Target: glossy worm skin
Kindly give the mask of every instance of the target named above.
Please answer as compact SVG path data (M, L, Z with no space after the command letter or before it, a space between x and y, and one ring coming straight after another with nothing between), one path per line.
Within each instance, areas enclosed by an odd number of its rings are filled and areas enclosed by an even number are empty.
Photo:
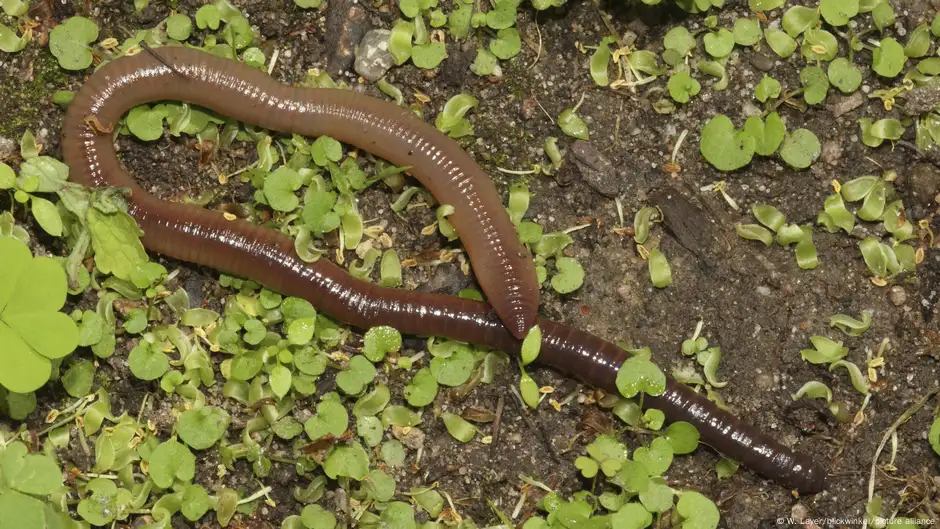
M116 60L94 73L70 104L64 125L62 150L73 181L87 185L131 188L130 211L144 232L143 242L150 251L255 280L283 294L302 297L336 319L361 328L389 324L405 334L441 336L517 353L521 345L517 335L535 321L537 293L531 262L515 234L495 191L466 153L429 126L399 108L347 91L290 88L276 83L264 73L236 62L185 48L161 48L155 51L180 73L175 73L147 53ZM472 256L476 275L494 299L504 298L499 306L437 294L391 289L356 279L326 259L307 264L296 256L292 240L278 232L239 220L228 221L218 212L157 199L139 187L122 168L116 156L111 135L95 129L100 125L117 124L122 114L135 105L160 99L188 101L262 127L314 136L326 134L389 159L393 163L412 166L412 170L441 202L455 206L454 224ZM795 453L671 378L663 395L645 398L645 406L662 410L669 421L688 421L700 431L702 442L786 487L810 494L824 489L827 472L809 457ZM544 333L539 361L607 391L616 392L615 377L628 353L611 343L573 328L541 318L536 321ZM463 175L441 181L440 173Z
M504 323L518 337L524 337L538 315L539 293L534 264L527 249L520 241L493 181L459 144L403 107L349 90L300 88L282 84L257 68L184 47L165 47L108 63L92 76L73 102L75 109L68 114L65 155L74 163L81 159L83 167L74 169L76 182L99 185L119 166L114 157L100 154L110 147L107 136L99 138L100 132L79 127L86 116L95 116L103 125L116 124L123 113L135 105L156 100L179 100L210 108L236 119L273 130L294 132L306 136L329 135L340 141L364 149L399 166L410 166L410 171L441 203L455 207L448 219L465 245L478 282ZM157 242L162 253L188 261L194 248L165 247ZM132 179L124 177L110 184L134 188ZM155 54L174 67L176 73L158 60ZM139 213L146 217L148 208Z

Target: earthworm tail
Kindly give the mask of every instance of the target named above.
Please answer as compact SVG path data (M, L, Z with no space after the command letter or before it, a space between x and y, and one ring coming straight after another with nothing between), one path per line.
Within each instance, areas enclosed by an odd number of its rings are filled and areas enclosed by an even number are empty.
M102 155L110 150L110 137L83 125L86 118L94 118L105 127L116 124L124 113L135 105L158 100L178 100L200 105L248 123L269 129L311 136L327 135L375 154L398 166L410 166L409 172L428 188L440 203L454 206L454 213L448 218L466 247L477 280L502 319L515 336L523 337L538 315L539 294L534 263L519 238L492 180L459 144L410 112L396 105L349 90L300 88L284 85L257 68L186 47L163 47L108 63L91 76L73 100L66 118L62 152L72 166L72 180L87 185L108 184L138 190L113 156ZM188 261L194 249L151 242L172 257ZM147 215L146 207L139 214Z
M537 287L531 261L518 239L493 187L475 163L453 142L403 110L348 91L296 89L280 85L257 69L186 48L160 48L158 53L184 75L185 79L147 54L116 60L99 69L78 93L69 107L64 126L62 148L73 181L90 186L124 187L132 189L130 211L144 232L144 244L150 251L256 280L277 292L305 298L333 318L361 328L389 324L405 334L442 336L516 353L521 345L518 336L536 321ZM325 134L368 150L399 165L408 165L440 201L455 206L454 224L469 251L478 278L495 305L441 295L386 288L355 279L325 258L308 264L297 257L290 237L241 220L228 221L218 212L157 199L139 187L120 165L110 136L94 128L117 124L123 112L135 105L159 99L183 100L208 107L234 118L268 128L315 136ZM687 421L698 428L703 442L782 485L812 494L825 487L826 471L808 457L793 452L681 384L670 380L663 396L645 398L645 406L661 409L669 421ZM587 333L544 319L537 319L544 335L539 361L612 393L617 391L614 382L627 353L615 345Z

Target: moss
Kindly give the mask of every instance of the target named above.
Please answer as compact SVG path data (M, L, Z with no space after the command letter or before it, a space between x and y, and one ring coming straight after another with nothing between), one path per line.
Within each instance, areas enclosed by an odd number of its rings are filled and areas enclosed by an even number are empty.
M68 76L58 65L57 60L44 48L32 61L32 79L26 82L21 82L14 76L9 76L4 82L0 83L0 93L11 95L0 106L0 115L7 116L6 120L0 121L0 136L13 136L40 121L41 113L48 105L53 92L59 87L65 86L68 81Z

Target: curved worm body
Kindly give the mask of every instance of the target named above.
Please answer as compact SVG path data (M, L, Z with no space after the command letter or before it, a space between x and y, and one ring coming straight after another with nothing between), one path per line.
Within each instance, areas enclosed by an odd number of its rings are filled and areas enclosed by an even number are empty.
M73 181L89 185L107 184L139 191L131 178L122 173L114 156L101 155L111 148L109 135L81 126L86 117L93 116L106 126L116 124L123 114L135 105L158 100L178 100L196 104L264 128L310 136L328 135L340 141L364 149L399 166L405 166L443 204L454 206L454 213L448 218L466 247L477 280L505 324L516 337L524 337L538 315L539 293L534 264L517 233L489 175L453 140L405 108L349 90L300 88L284 85L257 68L184 47L163 47L155 51L174 71L147 52L110 62L93 75L75 98L66 119L64 155L72 164ZM174 258L189 260L194 249L151 242L152 249ZM155 203L138 201L136 214L145 225Z
M431 127L401 109L346 91L296 89L277 84L262 72L233 61L182 48L161 48L157 52L183 75L178 75L146 53L109 63L92 76L71 102L64 125L62 147L73 181L90 186L126 187L132 189L130 211L144 232L144 245L151 251L252 279L284 294L305 298L333 318L363 328L389 324L405 334L441 336L517 353L521 345L518 336L536 321L537 293L533 269L491 184L466 154ZM124 112L134 105L160 99L177 99L203 105L240 120L273 129L311 135L328 135L361 147L400 165L409 165L440 201L455 206L454 224L471 255L479 281L495 301L494 305L443 295L385 288L356 279L326 259L307 264L296 256L292 240L278 232L239 220L228 221L218 212L157 199L140 188L119 164L110 136L96 131L85 121L116 124ZM681 384L670 380L663 395L645 398L645 406L662 410L669 421L688 421L699 430L703 442L782 485L807 493L819 492L826 484L826 471L807 456L793 452ZM544 336L539 361L607 391L616 392L615 378L628 353L613 344L589 334L542 318L537 320Z

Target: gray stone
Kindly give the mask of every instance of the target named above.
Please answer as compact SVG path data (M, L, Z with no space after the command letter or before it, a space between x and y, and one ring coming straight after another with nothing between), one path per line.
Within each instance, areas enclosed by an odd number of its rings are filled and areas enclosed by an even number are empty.
M388 50L388 41L391 31L383 29L374 29L367 32L357 47L355 52L356 56L354 66L355 71L362 77L371 82L381 79L394 64L394 58Z
M331 4L327 14L326 27L331 43L331 53L328 59L328 70L332 73L339 73L351 67L355 58L355 47L371 27L367 11L352 0L338 0Z
M571 148L571 152L584 180L590 187L603 196L611 198L619 194L620 190L620 182L610 161L588 141L576 140Z
M928 207L940 191L940 171L935 166L924 163L919 163L913 167L908 178L909 186L909 191L915 204Z

